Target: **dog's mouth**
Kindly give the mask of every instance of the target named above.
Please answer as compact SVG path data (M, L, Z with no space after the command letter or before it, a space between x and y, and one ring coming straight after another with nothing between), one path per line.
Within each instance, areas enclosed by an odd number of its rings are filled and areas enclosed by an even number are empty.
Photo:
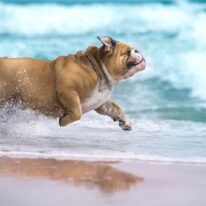
M140 61L136 62L137 61L133 62L130 62L127 64L128 70L134 68L132 67L137 66L143 63L144 61L145 63L145 60L142 56L142 59Z

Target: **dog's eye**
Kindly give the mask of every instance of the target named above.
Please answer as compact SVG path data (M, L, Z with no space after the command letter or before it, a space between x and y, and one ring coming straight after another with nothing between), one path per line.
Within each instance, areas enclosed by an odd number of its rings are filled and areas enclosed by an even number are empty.
M124 55L129 56L130 56L131 51L129 50L128 50L124 52Z

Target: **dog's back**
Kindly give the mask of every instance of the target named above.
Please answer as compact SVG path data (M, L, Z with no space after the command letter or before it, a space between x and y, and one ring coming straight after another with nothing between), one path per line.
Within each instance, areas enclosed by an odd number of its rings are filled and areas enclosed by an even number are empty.
M55 108L59 106L55 104L57 103L56 94L54 74L54 70L52 66L53 62L40 60L31 58L0 58L0 104L2 104L9 99L18 97L23 100L26 104L32 108L37 109L44 113L48 115L52 115L59 109Z

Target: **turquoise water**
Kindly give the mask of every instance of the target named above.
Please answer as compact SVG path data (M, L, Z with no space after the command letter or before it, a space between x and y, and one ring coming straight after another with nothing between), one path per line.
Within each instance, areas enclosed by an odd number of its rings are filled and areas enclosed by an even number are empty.
M32 1L24 0L0 1L0 56L30 56L43 59L53 59L60 55L64 55L86 49L90 44L100 45L95 36L108 35L115 39L130 43L143 53L148 64L147 69L143 72L117 86L113 95L113 99L123 106L134 122L134 131L126 133L120 130L117 125L107 118L98 115L93 112L84 116L82 120L65 128L58 128L58 119L49 119L29 110L22 110L20 106L13 108L9 106L0 109L1 120L0 125L0 154L4 155L25 156L35 156L61 158L77 158L124 159L202 163L206 163L206 37L206 1L181 1L163 0L153 1L131 0L121 4L116 1L92 1L87 0L75 1L57 0L53 1L45 0L41 1L37 0Z

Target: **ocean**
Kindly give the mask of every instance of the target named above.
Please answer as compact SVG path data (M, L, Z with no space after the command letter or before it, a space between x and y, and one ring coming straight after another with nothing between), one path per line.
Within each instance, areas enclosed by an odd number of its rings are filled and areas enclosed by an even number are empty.
M75 1L71 0L0 0L0 56L17 57L26 56L44 59L53 59L58 56L74 53L79 50L84 50L91 44L101 46L95 36L110 36L117 40L123 41L133 45L142 52L147 62L146 70L127 80L116 87L113 94L113 99L120 104L131 118L134 126L132 132L124 132L114 123L109 118L101 116L93 112L84 115L81 120L63 128L58 127L58 119L49 118L29 109L24 109L19 105L14 107L7 105L0 109L0 155L4 156L45 158L106 160L144 161L168 163L175 163L206 164L206 25L206 1L184 0L180 1L170 0L130 0L126 2L102 0L98 1L90 0Z

